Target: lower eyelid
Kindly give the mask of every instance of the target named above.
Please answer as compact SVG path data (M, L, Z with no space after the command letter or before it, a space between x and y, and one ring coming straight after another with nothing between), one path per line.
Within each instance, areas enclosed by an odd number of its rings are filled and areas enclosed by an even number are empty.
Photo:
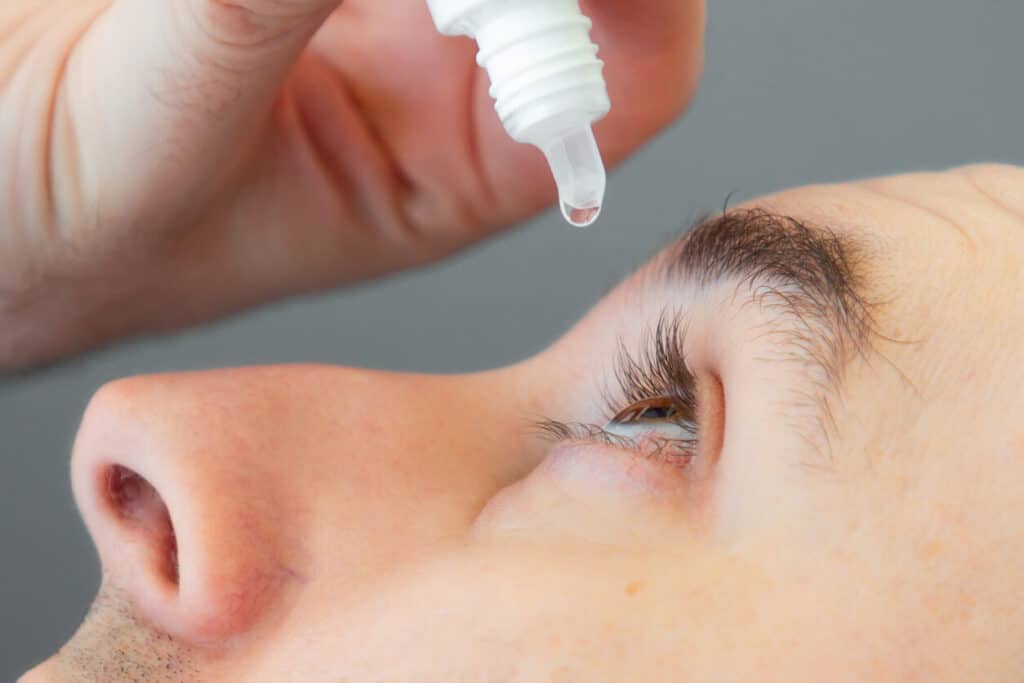
M677 468L667 468L664 463L638 456L636 451L603 444L575 442L562 444L556 447L540 467L550 476L554 476L568 486L607 487L619 495L634 495L648 498L653 495L659 498L666 498L678 503L683 502L687 482L681 477L682 471Z
M660 424L644 423L638 422L636 423L610 423L604 427L604 430L609 433L626 438L636 439L648 434L654 433L663 430L667 431L673 427L681 432L680 438L685 438L689 435L686 430L680 426L669 423Z

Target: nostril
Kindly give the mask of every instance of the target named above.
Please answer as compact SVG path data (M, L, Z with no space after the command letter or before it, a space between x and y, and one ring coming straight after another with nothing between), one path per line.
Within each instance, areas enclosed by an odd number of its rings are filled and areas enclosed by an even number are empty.
M107 490L110 499L120 516L125 518L138 519L144 512L138 508L141 500L155 493L155 489L141 476L127 468L120 466L113 466L108 470L107 485Z
M276 466L250 468L248 461L235 454L235 435L221 432L223 414L209 415L204 391L193 382L170 378L146 378L122 381L103 388L90 402L75 441L71 461L73 491L84 521L96 547L104 584L124 592L133 616L156 631L192 644L214 645L248 632L285 598L298 594L287 590L298 576L291 564L303 547L306 514L291 513L291 488L279 485ZM229 406L228 391L211 389L217 407ZM248 416L236 426L248 424Z
M133 536L140 537L155 555L156 567L164 579L176 586L179 578L177 541L172 521L164 500L154 486L141 475L126 467L114 464L106 471L106 498L116 517Z

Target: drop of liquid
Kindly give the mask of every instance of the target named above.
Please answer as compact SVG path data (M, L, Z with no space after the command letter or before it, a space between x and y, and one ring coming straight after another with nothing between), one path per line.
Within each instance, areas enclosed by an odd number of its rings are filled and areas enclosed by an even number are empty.
M598 218L601 212L601 206L582 208L573 206L565 202L561 202L562 213L567 221L575 227L583 228L592 225Z

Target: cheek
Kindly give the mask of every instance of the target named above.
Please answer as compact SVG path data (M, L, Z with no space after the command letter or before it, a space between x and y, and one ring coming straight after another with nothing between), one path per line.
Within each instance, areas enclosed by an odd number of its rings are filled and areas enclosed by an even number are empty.
M489 681L608 680L607 669L590 669L600 657L624 657L643 627L650 583L644 569L654 564L650 557L615 553L604 547L507 541L499 543L473 543L378 576L356 601L336 600L335 587L324 584L298 605L289 623L272 635L273 641L260 646L249 670L231 679L257 683L283 681ZM562 677L552 675L557 668L571 663L575 675Z

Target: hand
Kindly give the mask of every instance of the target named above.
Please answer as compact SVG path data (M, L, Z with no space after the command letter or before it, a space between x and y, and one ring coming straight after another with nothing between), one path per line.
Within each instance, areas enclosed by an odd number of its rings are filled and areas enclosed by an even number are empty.
M276 297L320 289L430 262L525 218L555 200L554 184L539 151L509 140L492 107L486 74L476 67L472 42L438 36L422 0L298 0L6 0L0 16L0 217L0 368L49 360L123 336L165 330L209 320ZM670 121L688 104L702 65L703 0L584 0L606 68L613 110L595 129L608 165L614 165Z

